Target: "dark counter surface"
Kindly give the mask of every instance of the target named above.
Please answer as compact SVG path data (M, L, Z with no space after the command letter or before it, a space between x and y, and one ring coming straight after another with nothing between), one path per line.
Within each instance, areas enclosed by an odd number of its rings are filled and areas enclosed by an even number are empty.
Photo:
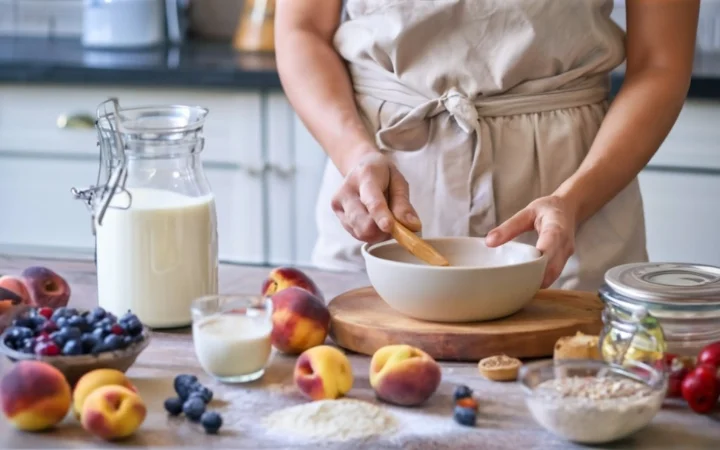
M0 82L125 85L252 89L281 89L273 54L236 53L228 43L216 42L191 41L180 47L163 47L140 50L100 50L84 48L79 40L69 39L13 38L0 38Z
M98 84L149 86L162 86L242 89L257 90L281 90L273 54L240 53L233 50L229 43L200 41L191 41L180 47L163 47L144 50L120 51L85 49L78 39L0 38L0 82L23 83ZM720 52L712 53L699 52L696 57L689 97L720 99ZM623 71L620 67L612 75L612 92L616 93L623 81Z

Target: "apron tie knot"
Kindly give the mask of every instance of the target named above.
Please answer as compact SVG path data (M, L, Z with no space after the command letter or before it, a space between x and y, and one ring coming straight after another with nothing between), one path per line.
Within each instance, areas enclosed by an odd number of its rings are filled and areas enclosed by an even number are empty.
M476 129L479 118L477 108L471 100L465 95L454 89L450 89L441 99L445 108L454 118L457 123L466 133L470 133Z

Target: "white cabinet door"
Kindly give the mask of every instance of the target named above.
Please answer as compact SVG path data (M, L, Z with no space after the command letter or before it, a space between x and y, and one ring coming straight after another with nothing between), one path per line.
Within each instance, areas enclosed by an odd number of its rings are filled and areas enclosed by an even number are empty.
M671 172L646 169L639 177L644 202L649 256L651 261L701 263L720 266L720 189L720 172L716 175L688 172Z
M70 191L72 187L82 188L94 183L97 172L97 161L91 158L59 159L0 157L0 208L3 218L0 222L0 252L26 254L36 256L92 256L94 251L94 243L91 224L91 215L82 202L74 199Z
M326 161L326 156L321 147L307 130L282 94L269 95L267 107L268 125L267 155L268 169L266 179L267 185L268 229L268 259L270 264L285 264L310 265L311 253L317 237L317 228L315 220L316 203Z
M264 242L265 238L265 223L263 213L262 174L248 171L235 167L210 166L206 170L206 175L215 196L218 221L219 260L225 262L261 264L265 262Z

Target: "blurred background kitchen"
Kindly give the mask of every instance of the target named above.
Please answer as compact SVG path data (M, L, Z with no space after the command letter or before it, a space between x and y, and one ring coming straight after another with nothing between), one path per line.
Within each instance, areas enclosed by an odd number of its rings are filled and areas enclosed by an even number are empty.
M273 0L0 0L0 253L35 256L92 258L94 247L89 215L82 203L73 199L69 188L94 184L99 160L93 123L96 105L111 96L118 96L123 107L160 104L198 104L211 110L206 125L205 169L217 200L221 261L251 264L308 264L316 233L313 212L326 156L298 119L283 94L275 68L273 50ZM650 165L641 174L651 260L696 262L720 265L720 0L703 0L692 84L681 118ZM624 1L617 0L613 18L624 28ZM623 84L622 66L612 75L613 93Z

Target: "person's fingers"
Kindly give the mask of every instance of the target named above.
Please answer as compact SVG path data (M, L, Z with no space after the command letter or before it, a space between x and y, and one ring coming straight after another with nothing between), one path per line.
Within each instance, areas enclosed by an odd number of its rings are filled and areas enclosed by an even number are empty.
M357 239L366 242L373 242L381 239L385 235L378 227L363 203L360 201L359 197L351 196L346 196L342 201L343 212L346 224L353 230L353 236Z
M390 176L388 194L390 207L395 218L412 231L417 232L421 230L422 226L421 222L416 211L410 202L409 197L409 187L407 181L397 169L392 167L390 171Z
M386 233L390 233L392 229L392 225L394 219L389 207L385 195L380 186L376 183L374 179L367 179L359 184L359 198L376 224L379 229Z
M554 222L550 222L541 225L536 246L543 254L547 256L547 264L542 285L543 288L546 288L556 281L562 271L569 257L573 252L573 247L572 240L565 229L561 225Z
M490 247L496 247L505 244L525 232L533 230L535 226L535 222L536 214L534 210L530 208L526 208L517 213L500 225L488 233L485 240L486 244Z

